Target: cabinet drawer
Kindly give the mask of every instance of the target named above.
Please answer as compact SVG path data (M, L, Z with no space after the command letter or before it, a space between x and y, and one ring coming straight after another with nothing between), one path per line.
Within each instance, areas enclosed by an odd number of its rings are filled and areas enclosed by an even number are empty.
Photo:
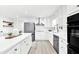
M8 51L7 54L20 54L20 45L16 45L15 47L11 48L12 49Z
M45 34L45 32L37 32L34 34L41 35Z
M17 43L17 44L9 49L6 53L9 54L22 54L20 53L25 54L26 52L26 55L31 47L32 43L32 38L30 34L28 37L24 38L21 42Z
M28 43L24 44L26 43L21 43L21 54L26 54L28 52L28 48L29 44Z
M21 54L27 54L29 50L30 49L32 44L32 40L27 39L25 40L21 43Z

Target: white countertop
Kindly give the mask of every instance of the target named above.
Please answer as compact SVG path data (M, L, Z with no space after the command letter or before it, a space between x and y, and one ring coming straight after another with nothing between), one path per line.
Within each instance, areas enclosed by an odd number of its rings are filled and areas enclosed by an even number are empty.
M23 33L23 34L17 37L10 39L4 39L4 37L0 37L0 53L4 53L6 51L20 42L26 37L32 34L30 33Z
M59 36L59 33L54 32L53 34Z
M67 39L67 33L62 32L60 33L52 33L55 35L59 36L59 38ZM63 34L62 35L62 33L63 33Z

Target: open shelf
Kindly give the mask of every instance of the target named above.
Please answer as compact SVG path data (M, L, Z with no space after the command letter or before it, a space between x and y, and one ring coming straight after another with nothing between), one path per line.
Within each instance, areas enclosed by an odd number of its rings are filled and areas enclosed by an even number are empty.
M7 23L12 23L13 25L13 22L5 21L2 22Z
M14 27L11 25L3 25L3 27Z
M3 25L3 27L13 27L13 22L5 21L3 21L3 23L7 23L7 25Z

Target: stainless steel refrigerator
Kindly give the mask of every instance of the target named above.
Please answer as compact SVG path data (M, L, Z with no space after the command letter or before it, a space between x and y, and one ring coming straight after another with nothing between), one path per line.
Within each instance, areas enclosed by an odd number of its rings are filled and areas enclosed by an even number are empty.
M24 33L32 33L32 41L35 41L35 23L25 22L24 25Z

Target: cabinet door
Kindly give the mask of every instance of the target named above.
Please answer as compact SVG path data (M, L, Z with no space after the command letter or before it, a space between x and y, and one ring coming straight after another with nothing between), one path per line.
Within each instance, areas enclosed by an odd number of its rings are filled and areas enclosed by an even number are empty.
M48 32L47 35L48 35L48 39L46 35L46 37L53 46L53 33L52 32Z
M59 48L59 53L62 54L67 54L67 44L65 40L61 38L60 37Z
M25 39L21 44L21 53L24 54L28 52L27 49L28 51L28 45L29 45L27 41Z
M20 54L20 45L17 45L15 46L8 51L7 54Z
M35 35L35 40L46 40L45 37L45 32L36 32Z
M32 40L30 35L29 37L24 40L21 44L21 54L27 54L29 51L31 47L32 43Z

